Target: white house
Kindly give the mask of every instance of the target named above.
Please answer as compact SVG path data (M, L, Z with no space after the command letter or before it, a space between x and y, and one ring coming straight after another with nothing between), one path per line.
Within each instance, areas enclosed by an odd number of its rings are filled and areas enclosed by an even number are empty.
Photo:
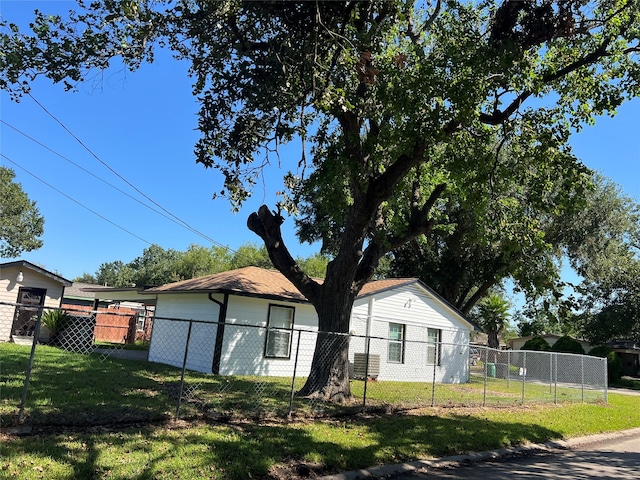
M156 294L156 310L148 359L180 367L186 359L186 367L196 371L226 375L292 376L295 368L297 376L305 376L309 371L315 346L318 321L315 309L285 277L277 271L251 267L240 269L170 284L145 290L145 295ZM362 373L364 355L369 352L369 375L384 380L467 382L469 373L469 338L474 326L460 313L448 304L417 279L389 279L371 282L363 288L353 307L349 353L353 374Z
M0 304L0 341L11 341L14 336L19 337L33 335L33 328L35 324L32 317L37 314L41 307L60 307L65 287L71 286L72 282L54 273L48 271L29 262L20 260L0 264L0 302L26 305L19 309L13 305L5 304ZM41 332L41 337L48 337L48 333L44 328Z

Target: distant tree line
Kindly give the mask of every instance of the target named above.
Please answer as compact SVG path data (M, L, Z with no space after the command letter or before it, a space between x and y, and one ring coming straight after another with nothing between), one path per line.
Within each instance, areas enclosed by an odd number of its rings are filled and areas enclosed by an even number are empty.
M145 249L142 255L127 263L120 260L102 263L94 274L85 273L73 281L116 287L127 287L136 286L141 287L156 286L249 266L256 266L264 268L273 268L265 247L246 242L235 250L221 246L207 247L193 244L185 251L164 248L158 245L153 245ZM315 277L323 278L329 258L318 253L305 258L298 257L296 261Z

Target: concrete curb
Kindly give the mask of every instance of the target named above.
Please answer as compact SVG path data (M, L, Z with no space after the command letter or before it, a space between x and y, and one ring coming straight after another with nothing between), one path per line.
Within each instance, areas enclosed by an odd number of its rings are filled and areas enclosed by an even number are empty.
M518 447L507 448L481 452L474 452L467 454L445 457L438 459L419 460L411 462L390 465L376 466L365 469L350 471L319 477L318 480L356 480L384 478L409 472L423 471L429 468L450 468L492 460L503 459L516 456L531 455L541 453L553 453L593 443L623 438L629 436L640 435L640 428L636 428L617 432L598 434L564 440L553 441L542 444L530 444Z

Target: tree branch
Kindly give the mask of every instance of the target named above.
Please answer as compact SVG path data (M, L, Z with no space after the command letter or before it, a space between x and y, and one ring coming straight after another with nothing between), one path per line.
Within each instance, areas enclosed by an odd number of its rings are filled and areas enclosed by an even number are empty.
M287 248L282 239L281 226L284 220L278 211L275 215L271 212L266 205L262 205L257 212L253 212L248 218L247 223L248 228L262 239L267 250L270 259L275 267L279 271L312 303L319 297L321 285L303 272L293 258Z
M542 80L542 84L547 84L563 77L586 65L588 65L603 57L608 55L606 50L610 43L610 39L606 39L598 48L591 53L555 72L543 75ZM530 90L526 90L516 97L508 107L501 111L497 110L491 114L481 113L479 117L480 121L489 125L497 125L502 123L510 117L534 92Z

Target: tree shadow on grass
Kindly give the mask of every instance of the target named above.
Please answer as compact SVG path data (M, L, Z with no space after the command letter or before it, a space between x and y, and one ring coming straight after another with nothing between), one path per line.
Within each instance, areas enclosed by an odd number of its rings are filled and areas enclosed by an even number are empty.
M8 463L13 465L24 464L31 465L47 458L50 463L43 466L44 478L127 478L144 480L168 478L193 479L209 478L220 479L296 478L295 465L307 463L319 473L325 474L429 457L438 457L465 452L486 450L528 441L539 442L562 437L559 433L540 426L494 421L463 415L447 415L446 417L426 416L385 417L367 419L356 417L340 422L276 425L241 424L231 425L180 425L123 430L95 429L79 433L9 439L3 447L2 469ZM277 476L269 476L279 466Z

